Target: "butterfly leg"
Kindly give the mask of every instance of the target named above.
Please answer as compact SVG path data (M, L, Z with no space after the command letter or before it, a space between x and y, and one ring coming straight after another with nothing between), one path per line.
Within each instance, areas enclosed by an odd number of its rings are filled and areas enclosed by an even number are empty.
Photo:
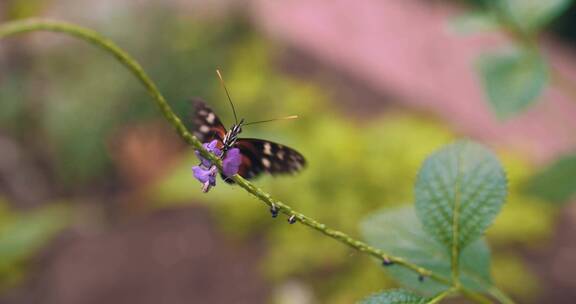
M221 175L221 176L226 183L234 183L234 182L231 177L228 177L222 174Z
M279 211L275 204L273 203L272 203L270 208L270 212L271 212L273 218L276 218L278 216L279 212Z
M382 265L385 266L389 266L394 264L390 259L386 258L384 258L382 262Z

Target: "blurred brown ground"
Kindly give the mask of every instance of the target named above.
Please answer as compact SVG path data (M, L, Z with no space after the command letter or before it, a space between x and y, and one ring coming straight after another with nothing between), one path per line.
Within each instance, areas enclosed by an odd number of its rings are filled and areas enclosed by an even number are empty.
M0 303L24 304L29 303L66 304L125 303L158 304L199 303L267 303L269 288L257 271L263 245L257 240L241 243L232 243L215 230L210 214L202 208L194 207L162 211L136 218L129 219L105 232L94 235L76 235L69 233L53 245L37 264L28 283L0 299Z

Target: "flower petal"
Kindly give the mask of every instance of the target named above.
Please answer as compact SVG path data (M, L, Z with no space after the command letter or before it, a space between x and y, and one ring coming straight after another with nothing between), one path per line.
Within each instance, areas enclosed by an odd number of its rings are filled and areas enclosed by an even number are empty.
M238 148L233 148L227 152L225 159L224 159L222 164L223 168L223 174L228 177L230 177L238 173L239 167L240 166L242 161L242 157Z
M217 147L218 143L217 139L212 141L208 143L203 143L203 148L207 150L209 152L219 157L222 155L222 151ZM195 154L200 161L202 166L206 168L210 168L212 165L211 161L205 158L197 151L195 151Z
M210 188L216 185L216 175L218 171L216 166L212 165L210 169L206 169L200 166L195 166L192 168L194 175L194 177L202 183L202 190L203 192L207 192L211 189Z
M199 166L195 166L191 169L193 170L193 174L196 179L202 183L205 183L211 180L210 179L211 172L209 169L207 170Z
M201 162L200 166L194 166L192 169L195 178L202 183L202 192L209 192L210 188L216 185L216 175L218 171L217 167L211 163L211 161L205 158L197 151L194 152ZM204 143L202 147L209 152L219 157L224 153L218 148L218 140L214 140L209 143Z
M208 168L212 165L211 164L210 160L206 159L197 151L195 151L195 154L200 161L202 166L206 168Z
M203 144L203 145L205 149L219 157L221 156L222 152L217 146L218 142L217 140L214 140L209 143L207 143Z

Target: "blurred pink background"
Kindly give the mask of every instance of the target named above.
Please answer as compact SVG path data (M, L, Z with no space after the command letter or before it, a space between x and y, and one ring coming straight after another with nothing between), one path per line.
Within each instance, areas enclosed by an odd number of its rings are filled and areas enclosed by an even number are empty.
M447 21L465 12L447 2L410 0L394 1L382 1L374 0L360 1L334 0L328 5L322 0L269 1L265 0L254 0L251 5L254 19L273 38L307 52L319 60L351 74L384 94L398 96L400 101L413 108L432 113L453 124L456 129L473 137L521 151L539 163L548 162L559 155L571 152L576 144L576 103L553 87L548 89L537 104L524 113L504 122L496 120L487 103L479 82L474 72L474 64L477 57L484 52L508 47L507 39L502 33L488 33L476 34L466 37L451 30ZM563 46L550 39L543 38L543 43L551 65L567 78L576 82L576 61Z

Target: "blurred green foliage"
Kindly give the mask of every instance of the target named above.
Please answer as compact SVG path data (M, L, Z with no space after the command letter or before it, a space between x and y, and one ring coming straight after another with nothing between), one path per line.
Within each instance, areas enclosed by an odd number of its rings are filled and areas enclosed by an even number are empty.
M449 21L449 26L454 32L465 35L480 32L493 31L497 30L501 27L499 23L496 15L490 12L485 12L473 11L468 13L461 15L455 17Z
M10 20L11 19L18 19L31 17L35 16L43 9L49 6L52 0L28 0L24 1L10 0L3 0L6 2L5 7L6 8L5 17Z
M553 19L562 13L571 4L572 0L548 0L544 1L540 0L491 0L495 9L497 9L506 19L506 20L525 33L532 33L539 30L546 25Z
M547 83L548 79L548 70L543 58L536 52L532 50L517 50L512 52L505 52L490 54L484 54L479 60L478 67L478 71L480 75L490 103L497 117L501 119L509 118L521 111L525 109L537 100Z
M506 244L511 244L529 246L535 246L542 245L542 242L550 237L553 232L554 221L559 210L550 204L548 201L526 193L523 186L532 178L536 169L528 163L517 156L507 153L499 153L500 158L505 169L508 181L508 188L509 194L506 200L505 207L496 219L495 224L488 229L487 234L490 241L493 245L500 246ZM518 225L519 222L525 223L522 225Z
M15 133L24 128L25 126L21 118L25 117L24 109L22 101L24 99L25 85L22 83L21 76L12 74L12 77L5 79L0 85L0 101L2 101L2 111L0 111L0 127L5 130Z
M19 212L9 209L7 202L0 198L0 292L13 287L23 279L31 259L64 228L68 225L68 209L63 205L56 204L27 212Z
M293 177L263 177L255 183L296 209L333 227L348 232L358 237L357 225L364 216L378 209L413 201L412 188L418 168L429 153L455 137L446 127L425 117L395 111L383 114L381 118L370 120L349 117L328 103L329 97L322 89L304 81L285 76L271 67L273 48L259 39L251 38L234 48L235 59L225 71L228 86L240 115L250 120L294 114L300 114L301 120L253 126L244 130L245 136L264 138L284 143L301 151L309 162L309 166L303 173ZM287 225L282 218L272 219L264 206L237 187L230 187L222 182L207 195L201 193L199 183L192 177L191 168L197 161L191 150L189 156L150 192L159 207L200 200L212 209L223 232L241 239L262 235L267 240L268 252L263 262L263 269L271 279L280 282L289 278L298 278L313 286L323 303L350 303L370 293L393 285L372 261L300 225ZM489 231L489 238L498 240L498 244L530 244L549 235L554 212L540 212L547 209L541 201L521 194L515 185L530 176L532 169L517 157L505 157L504 167L510 166L510 195L502 216ZM210 102L230 125L232 118L225 97L214 76L212 83L219 97ZM513 225L508 221L519 221L514 210L520 210L535 225ZM522 268L522 276L517 280L533 282L534 278L526 268ZM494 269L496 277L501 277L500 269Z
M548 26L552 23L552 30L562 34L569 34L573 31L568 28L573 28L574 22L573 18L568 18L574 13L573 0L552 0L548 1L532 0L458 0L458 2L464 2L471 5L476 9L481 9L483 10L467 16L474 17L469 20L475 20L482 15L495 17L495 12L502 17L500 22L493 18L488 18L483 21L491 20L495 23L507 22L511 25L521 29L527 33L534 32ZM553 20L560 17L565 20L560 23L552 22ZM499 27L504 26L501 23ZM567 37L572 35L563 35Z
M124 68L106 54L88 45L61 36L57 47L45 46L11 54L13 60L27 63L20 70L9 65L0 69L0 96L4 111L0 115L0 126L13 131L20 137L44 138L43 147L49 151L60 184L69 190L86 185L110 172L110 159L106 148L112 135L123 125L135 121L159 119L157 109L143 89ZM234 54L229 48L239 41L247 40L251 34L243 21L236 19L215 27L192 20L173 18L170 11L159 7L157 11L149 11L145 17L136 13L119 20L109 17L114 22L106 23L99 30L110 34L112 40L122 41L121 46L136 56L150 74L177 112L186 114L190 108L188 100L191 96L202 96L210 100L214 91L211 85L215 68L226 63ZM53 39L53 34L41 33L43 39ZM138 18L147 18L148 23L137 22ZM133 35L145 31L147 35Z
M477 1L482 9L456 18L450 23L457 32L468 33L476 31L497 30L507 34L514 46L512 52L489 53L481 56L477 64L477 71L488 100L498 119L507 119L521 112L537 101L549 83L548 79L550 72L544 56L539 47L538 35L553 19L559 16L571 6L573 0L552 0L548 1L534 0L488 0L484 1Z
M516 253L509 251L504 251L497 249L498 251L494 258L492 260L492 269L494 269L494 284L504 290L514 295L515 299L517 299L519 303L532 303L542 290L542 283L531 272L529 267L522 262L522 258ZM492 252L496 253L496 249Z
M563 203L567 202L576 194L576 154L572 154L561 158L534 176L525 184L523 189L528 193L541 198L552 202Z

